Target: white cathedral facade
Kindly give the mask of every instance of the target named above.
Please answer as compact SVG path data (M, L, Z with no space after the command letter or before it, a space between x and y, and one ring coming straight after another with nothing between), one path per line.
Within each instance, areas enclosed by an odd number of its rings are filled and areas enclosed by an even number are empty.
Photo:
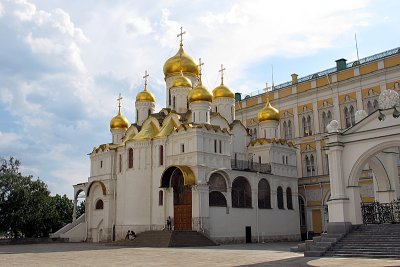
M182 42L177 54L166 61L164 65L166 88L166 107L155 113L155 98L147 84L147 73L143 90L136 95L136 122L132 124L122 115L120 104L118 113L110 122L111 142L95 147L90 154L91 165L89 179L85 182L74 186L75 196L74 221L61 236L76 241L103 242L124 239L128 229L138 233L151 230L166 230L166 219L171 216L173 230L192 230L204 233L217 242L240 242L262 240L300 240L300 235L296 149L293 144L279 136L279 111L268 102L258 113L260 136L252 140L248 130L240 121L235 119L235 95L224 83L223 71L221 67L221 85L210 92L201 82L201 65L184 52ZM76 219L76 198L81 192L85 192L86 202L85 214Z

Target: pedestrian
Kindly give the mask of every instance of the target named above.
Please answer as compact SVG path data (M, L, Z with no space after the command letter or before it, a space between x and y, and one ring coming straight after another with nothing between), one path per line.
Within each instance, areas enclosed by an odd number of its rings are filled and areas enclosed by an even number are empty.
M171 218L172 217L168 216L167 221L167 228L168 230L172 230L171 222Z

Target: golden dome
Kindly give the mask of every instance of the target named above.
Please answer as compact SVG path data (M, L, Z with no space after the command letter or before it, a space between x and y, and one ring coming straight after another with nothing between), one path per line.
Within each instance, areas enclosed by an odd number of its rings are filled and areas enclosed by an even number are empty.
M172 87L177 87L188 88L186 87L192 88L192 83L190 79L182 75L184 74L181 71L181 75L176 78L172 84L171 88Z
M173 74L179 74L182 69L183 74L184 73L190 73L195 75L198 76L199 72L198 67L196 63L193 59L193 58L186 54L181 44L181 46L176 55L170 58L166 61L164 65L163 70L165 77L167 77Z
M119 112L116 116L111 119L110 124L110 128L113 129L122 129L126 130L129 126L129 121Z
M216 87L213 91L213 98L220 98L224 97L229 98L234 98L235 96L234 94L228 87L223 84L219 85L221 86Z
M280 117L279 112L276 108L272 107L268 99L267 100L266 106L258 113L258 118L259 122L270 121L272 120L279 121Z
M147 90L146 86L145 85L145 89L137 94L136 99L136 101L141 102L155 102L155 98L153 94Z
M210 93L207 89L207 88L202 85L201 80L200 80L197 86L189 92L188 97L189 103L190 103L198 101L205 101L212 102L212 96Z

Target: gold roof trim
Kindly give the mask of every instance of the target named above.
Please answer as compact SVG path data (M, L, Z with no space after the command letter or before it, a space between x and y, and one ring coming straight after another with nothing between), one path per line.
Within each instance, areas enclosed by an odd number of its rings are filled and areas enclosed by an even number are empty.
M175 167L181 171L183 175L184 181L184 185L196 185L196 177L191 168L185 165L171 165L164 170L161 176L162 177L163 177L166 172L172 167ZM161 187L163 187L162 180L162 178L161 177L160 186Z
M132 140L138 141L147 140L151 139L156 136L159 132L158 128L153 124L155 123L151 122L146 125L146 126L142 128L140 132L133 137Z
M167 124L166 124L162 127L160 131L155 137L156 138L163 138L169 136L174 130L178 129L178 127L175 122L171 117L170 119Z
M254 140L249 143L249 146L253 146L258 144L262 145L268 143L268 144L272 144L276 143L277 144L286 145L290 147L294 147L294 143L285 139L279 138L270 138L272 139L266 138L259 138L255 140Z

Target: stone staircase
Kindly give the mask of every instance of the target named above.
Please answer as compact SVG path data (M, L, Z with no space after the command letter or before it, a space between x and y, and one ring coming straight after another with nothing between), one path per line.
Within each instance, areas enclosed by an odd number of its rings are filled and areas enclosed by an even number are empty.
M136 247L192 247L209 246L213 246L217 245L217 244L201 233L194 231L144 231L146 232L139 233L134 240L121 240L112 244L116 245Z
M341 239L335 244L327 250L324 256L345 257L361 257L384 258L400 258L400 224L381 224L379 225L362 225Z

